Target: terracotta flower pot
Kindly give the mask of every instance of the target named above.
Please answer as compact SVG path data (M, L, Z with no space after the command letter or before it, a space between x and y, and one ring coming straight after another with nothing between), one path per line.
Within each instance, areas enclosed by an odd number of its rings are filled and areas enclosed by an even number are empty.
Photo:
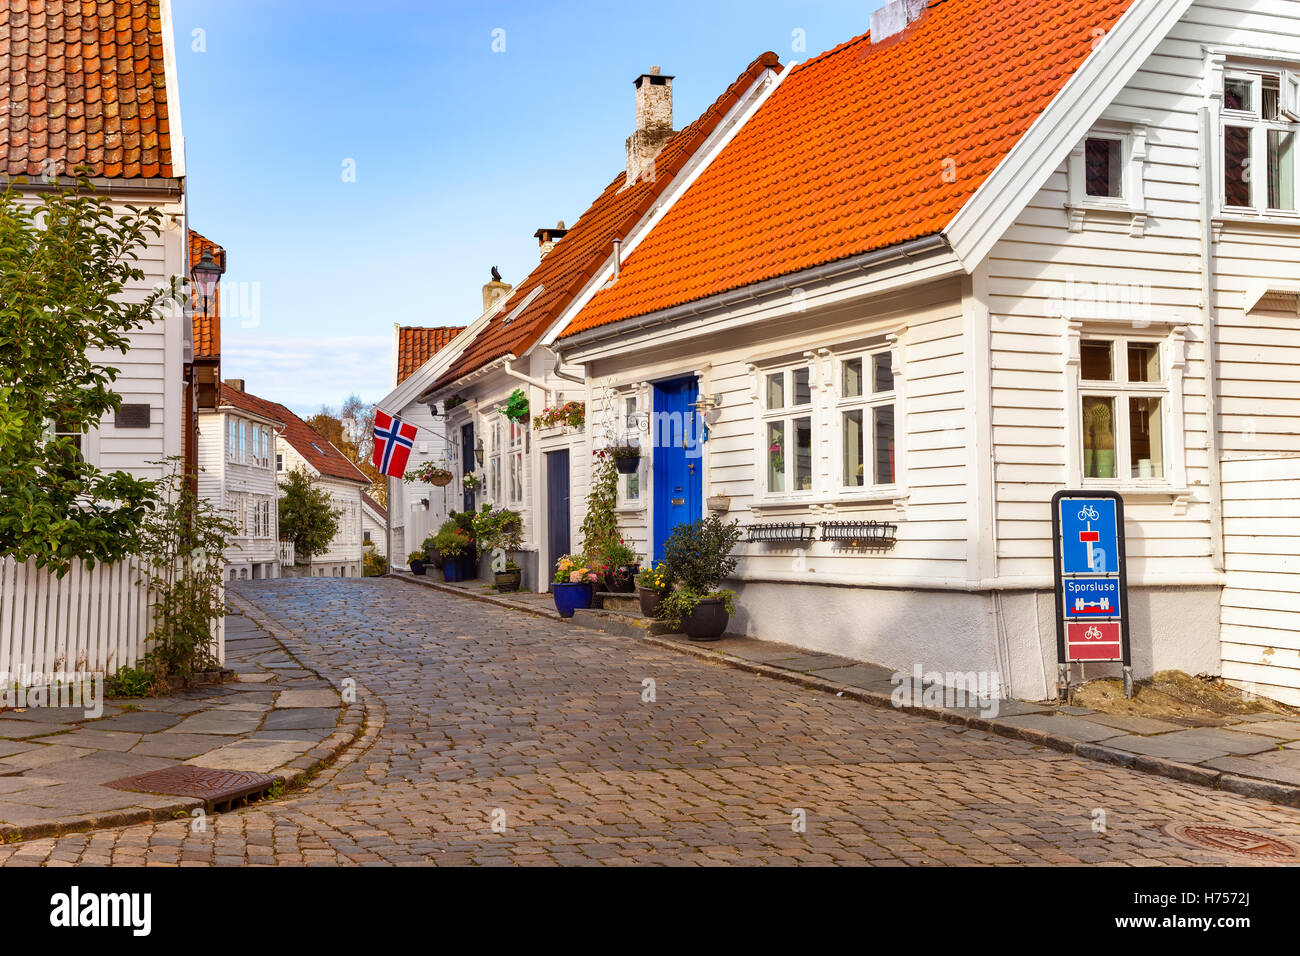
M656 617L663 600L663 594L657 590L638 586L637 591L640 603L641 614L645 617L652 618Z

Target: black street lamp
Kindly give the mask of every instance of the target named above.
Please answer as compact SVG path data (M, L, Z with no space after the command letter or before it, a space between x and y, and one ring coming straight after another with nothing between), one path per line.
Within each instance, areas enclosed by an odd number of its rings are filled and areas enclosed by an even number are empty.
M224 270L220 264L216 262L209 249L204 249L199 260L192 268L191 277L193 282L200 294L202 302L201 314L208 315L208 304L216 289L217 284Z

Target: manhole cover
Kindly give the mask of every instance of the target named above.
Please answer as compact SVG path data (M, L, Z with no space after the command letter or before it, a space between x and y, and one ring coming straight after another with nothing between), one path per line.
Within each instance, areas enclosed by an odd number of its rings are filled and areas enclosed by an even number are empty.
M274 782L274 778L260 773L206 768L189 765L179 765L109 782L105 785L114 789L201 798L210 810L231 810L237 804L264 794Z
M1182 842L1194 847L1230 853L1256 859L1300 862L1300 846L1279 838L1252 831L1220 825L1204 824L1170 824L1166 829L1168 833Z

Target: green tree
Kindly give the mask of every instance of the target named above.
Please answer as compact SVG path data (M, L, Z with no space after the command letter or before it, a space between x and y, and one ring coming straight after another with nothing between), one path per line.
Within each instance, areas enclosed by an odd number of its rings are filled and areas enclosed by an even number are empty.
M137 530L158 497L154 483L122 472L104 472L82 459L79 440L122 402L111 388L120 371L103 361L114 353L126 354L132 333L156 321L166 307L182 298L179 278L128 302L122 293L146 280L138 259L151 238L160 234L161 214L155 209L130 208L120 217L83 182L76 188L46 193L35 203L8 187L0 196L0 552L64 574L77 557L89 563L119 560L137 545Z
M279 485L284 494L279 500L279 520L282 537L292 542L295 548L295 562L305 559L309 565L312 557L327 550L338 530L342 510L334 508L329 492L323 488L302 468L291 470Z
M387 505L387 481L373 464L373 433L376 405L365 403L359 396L352 394L345 401L338 412L324 404L316 414L307 419L307 423L330 442L371 480L371 485L366 491L382 505Z

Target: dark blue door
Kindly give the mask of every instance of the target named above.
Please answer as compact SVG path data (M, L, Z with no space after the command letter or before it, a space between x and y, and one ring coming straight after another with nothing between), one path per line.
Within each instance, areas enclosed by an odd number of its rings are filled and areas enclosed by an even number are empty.
M702 492L703 448L701 431L694 406L698 392L695 377L655 383L653 418L651 425L653 448L654 561L662 560L664 542L677 525L698 520L702 515Z
M546 453L547 507L547 527L548 557L551 567L539 569L543 580L549 579L551 571L559 558L569 553L571 549L570 534L570 491L569 452L565 450Z

